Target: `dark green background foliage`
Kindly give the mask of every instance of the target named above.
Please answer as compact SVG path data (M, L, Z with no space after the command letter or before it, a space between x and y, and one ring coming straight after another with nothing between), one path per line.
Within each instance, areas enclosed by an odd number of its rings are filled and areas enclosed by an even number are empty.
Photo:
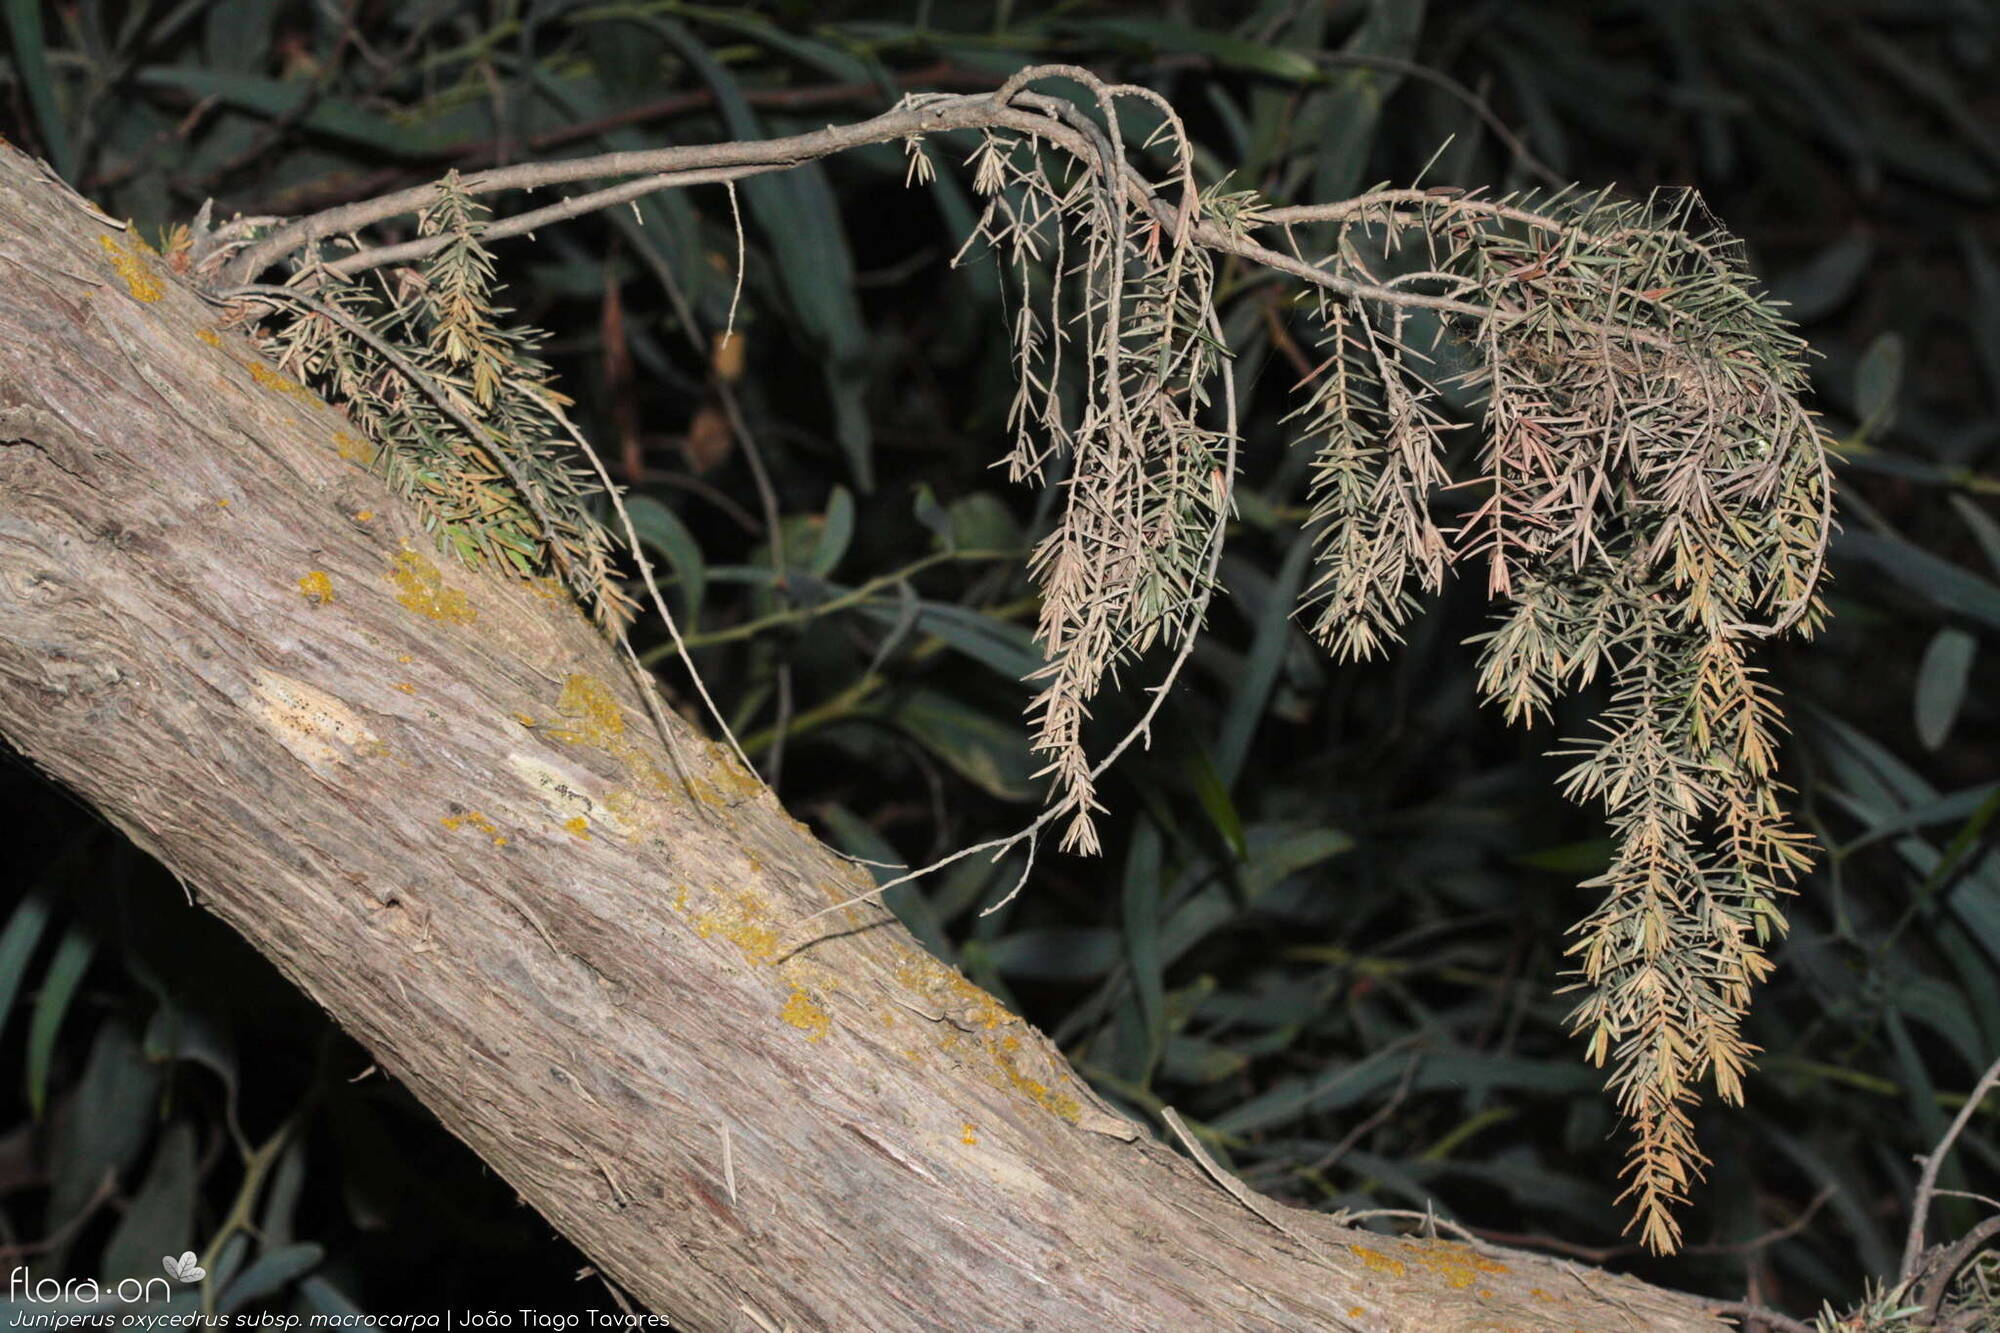
M1844 451L1828 632L1767 654L1795 731L1782 762L1822 852L1747 1031L1766 1050L1742 1110L1703 1107L1697 1129L1715 1162L1676 1260L1644 1262L1619 1235L1611 1107L1563 1023L1564 929L1589 909L1604 827L1555 793L1549 747L1584 728L1587 707L1529 734L1476 710L1469 637L1483 627L1480 588L1452 586L1387 663L1333 668L1290 617L1307 565L1307 458L1279 424L1315 354L1283 286L1225 265L1217 284L1247 406L1242 489L1211 627L1153 739L1106 778L1103 858L1044 856L1020 898L989 916L1020 867L973 860L890 899L925 943L1054 1033L1096 1085L1143 1116L1169 1104L1215 1132L1214 1149L1257 1186L1317 1208L1433 1208L1511 1239L1543 1238L1665 1281L1809 1312L1896 1268L1913 1168L2000 1046L2000 870L1992 681L2000 640L2000 61L2000 16L1979 0L1450 3L1076 4L593 4L455 0L7 0L0 127L150 236L215 198L217 215L296 213L502 160L798 131L880 110L902 88L977 89L1030 61L1071 60L1165 91L1190 119L1202 176L1291 202L1336 199L1375 184L1699 186L1814 343L1817 402ZM553 334L546 351L621 481L723 708L789 806L853 854L910 863L1016 828L1038 808L1023 719L1033 605L1021 555L1045 525L1052 493L1011 490L990 467L1007 445L1008 348L990 260L950 267L973 214L962 176L908 189L894 146L747 184L741 378L710 352L730 309L737 248L727 195L709 186L495 246L521 316ZM359 1075L368 1059L149 863L15 761L0 772L18 853L0 950L0 1245L48 1275L150 1271L163 1251L223 1249L225 1304L381 1310L608 1303L575 1254L393 1085ZM1944 1187L2000 1195L2000 1105L1984 1110L1944 1171ZM1980 1206L1945 1198L1933 1236L1962 1234ZM769 471L767 494L728 419L737 412ZM1105 740L1135 716L1132 699L1099 708Z

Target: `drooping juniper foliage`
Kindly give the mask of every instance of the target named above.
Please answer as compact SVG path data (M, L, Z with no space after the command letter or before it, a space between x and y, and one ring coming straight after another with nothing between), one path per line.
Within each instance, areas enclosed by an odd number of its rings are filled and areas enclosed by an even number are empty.
M1618 844L1599 909L1573 930L1579 1003L1571 1019L1635 1131L1627 1188L1647 1243L1663 1251L1679 1244L1673 1211L1704 1162L1686 1113L1704 1079L1737 1102L1752 1049L1739 1034L1751 987L1770 971L1764 947L1784 923L1776 905L1808 862L1803 838L1786 823L1774 764L1779 711L1749 655L1763 637L1812 630L1822 612L1815 593L1830 523L1831 477L1822 434L1800 402L1803 345L1758 293L1734 242L1711 224L1692 193L1640 202L1599 196L1491 201L1444 191L1383 190L1328 208L1262 211L1241 196L1209 196L1210 224L1240 238L1259 226L1292 228L1333 224L1332 247L1316 266L1378 285L1377 259L1415 243L1423 260L1370 299L1314 293L1324 353L1296 419L1314 456L1318 574L1307 600L1315 635L1341 660L1379 655L1455 565L1481 569L1499 621L1481 640L1481 690L1515 722L1537 722L1557 695L1606 679L1611 697L1595 736L1574 742L1567 794L1604 807ZM1052 660L1034 708L1073 848L1095 850L1095 795L1080 725L1099 683L1158 639L1181 641L1200 624L1205 558L1221 496L1222 439L1197 416L1225 354L1206 342L1211 265L1160 242L1160 221L1084 171L1053 170L1039 142L989 133L973 156L975 185L990 198L981 233L1017 272L1014 476L1036 477L1049 454L1068 456L1067 506L1033 563L1044 593L1040 640ZM1464 345L1484 408L1484 443L1468 476L1451 477L1432 357L1411 342L1411 314L1429 309L1436 334ZM1060 394L1064 337L1074 338L1086 382L1072 421ZM1448 490L1477 500L1449 518Z
M1324 439L1318 462L1321 573L1314 630L1338 658L1379 653L1416 607L1411 588L1433 592L1454 562L1483 569L1498 624L1481 638L1480 689L1515 722L1543 719L1556 696L1604 677L1611 696L1594 736L1572 742L1565 792L1605 808L1618 845L1597 911L1572 930L1581 1001L1570 1018L1637 1132L1628 1172L1646 1240L1659 1250L1678 1243L1672 1213L1702 1161L1685 1109L1707 1077L1725 1100L1738 1101L1751 1048L1739 1034L1751 987L1770 971L1763 946L1784 926L1777 903L1809 861L1802 836L1787 824L1774 767L1779 708L1749 656L1763 637L1812 630L1823 612L1814 593L1830 523L1831 477L1821 432L1801 405L1803 344L1758 295L1732 240L1707 225L1692 194L1643 202L1558 199L1542 205L1385 191L1359 200L1339 223L1338 257L1359 264L1362 235L1420 238L1435 289L1475 300L1487 313L1445 324L1474 354L1486 435L1467 485L1479 502L1448 531L1430 516L1433 493L1450 482L1441 464L1443 424L1396 313L1340 305L1326 312L1330 368L1312 393L1308 435Z

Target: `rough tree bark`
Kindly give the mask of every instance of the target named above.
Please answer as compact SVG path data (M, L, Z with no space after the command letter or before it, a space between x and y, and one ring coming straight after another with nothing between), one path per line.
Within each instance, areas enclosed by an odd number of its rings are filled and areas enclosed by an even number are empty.
M11 147L0 151L0 734L130 835L324 1007L546 1217L643 1302L688 1328L935 1329L1710 1329L1724 1326L1695 1300L1540 1257L1352 1232L1265 1200L1252 1207L1093 1097L1042 1036L925 952L880 910L851 908L806 930L802 919L869 886L721 752L675 718L665 745L618 657L562 595L433 563L431 542L358 458L363 447L339 413L268 365L156 257Z

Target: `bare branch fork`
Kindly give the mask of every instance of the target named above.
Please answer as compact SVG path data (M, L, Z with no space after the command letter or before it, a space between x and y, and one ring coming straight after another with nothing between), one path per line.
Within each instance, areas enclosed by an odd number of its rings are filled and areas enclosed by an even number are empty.
M1160 95L1070 66L1037 66L986 94L919 93L874 119L782 138L624 152L479 171L447 182L453 199L592 182L584 193L492 223L434 225L441 186L412 188L278 225L235 223L197 242L216 291L306 304L365 272L452 255L483 293L485 243L628 202L658 190L735 182L868 145L902 141L921 179L927 138L972 133L974 189L989 201L977 233L1010 280L1017 380L1010 474L1034 482L1053 453L1071 457L1061 521L1029 559L1044 594L1038 637L1048 658L1029 711L1056 795L1035 821L794 923L793 930L972 854L1029 847L1062 818L1064 848L1095 852L1096 780L1151 728L1205 618L1234 494L1238 406L1214 292L1217 261L1233 259L1301 282L1325 360L1301 381L1303 435L1316 441L1314 635L1342 660L1387 652L1419 605L1464 560L1483 563L1498 624L1481 638L1480 692L1518 722L1547 718L1554 699L1605 676L1611 693L1596 736L1573 742L1566 794L1602 805L1618 840L1601 908L1576 929L1577 1031L1636 1133L1627 1186L1646 1245L1677 1247L1675 1211L1704 1164L1687 1110L1703 1080L1735 1102L1753 1053L1739 1026L1807 850L1785 815L1775 756L1783 718L1748 654L1761 638L1812 631L1823 614L1816 592L1832 521L1831 475L1821 430L1800 402L1802 343L1757 293L1729 238L1711 233L1692 197L1636 202L1559 191L1534 204L1443 189L1380 189L1347 201L1287 208L1197 185L1186 129ZM1423 320L1464 343L1485 405L1486 439L1469 480L1446 474L1445 419L1413 341ZM1174 652L1140 719L1099 759L1084 753L1082 725L1100 685L1157 643ZM1158 115L1170 168L1156 184L1128 154L1119 108L1137 101ZM414 212L427 220L417 239L369 247L360 230ZM1440 527L1431 500L1461 486L1476 498L1456 527ZM1052 77L1083 86L1081 103L1029 90ZM267 267L307 255L284 288L258 282ZM631 541L654 604L687 657L643 555ZM1059 393L1068 364L1083 370L1080 410ZM546 393L531 408L583 443ZM1418 253L1397 277L1381 267L1407 246ZM544 533L565 516L534 514Z
M1099 160L1096 143L1060 115L1012 105L1024 80L1019 77L995 94L928 94L871 119L850 125L773 139L614 152L552 162L526 163L463 175L461 187L474 196L625 176L639 177L497 222L485 233L491 240L526 234L544 226L623 204L661 190L727 182L788 169L856 148L952 131L1002 129L1049 141L1086 164ZM265 269L314 244L425 209L436 195L428 184L329 209L282 226L248 244L221 268L219 286L235 286L251 281ZM1480 318L1488 312L1481 306L1354 281L1198 223L1193 238L1204 247L1254 261L1338 294ZM441 249L445 242L435 237L392 246L362 247L351 257L326 261L326 270L347 277L387 264L412 262ZM1180 208L1160 198L1134 168L1121 165L1121 185L1134 203L1147 209L1177 233L1189 220ZM1046 105L1058 99L1033 99Z
M1996 1059L1985 1071L1936 1145L1922 1160L1919 1181L1912 1197L1911 1212L1899 1275L1906 1284L1917 1276L1924 1253L1924 1240L1930 1209L1937 1192L1937 1178L1946 1157L1989 1093L2000 1086L2000 1059ZM1939 1276L1940 1292L1959 1265L1954 1263ZM1989 1218L1983 1232L1989 1237L1995 1229L1994 1220ZM1966 1255L1977 1246L1966 1246L1962 1240L1960 1245Z

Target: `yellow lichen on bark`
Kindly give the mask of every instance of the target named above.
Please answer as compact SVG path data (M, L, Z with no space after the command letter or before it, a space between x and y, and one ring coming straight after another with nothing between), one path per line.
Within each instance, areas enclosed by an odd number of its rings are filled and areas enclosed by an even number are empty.
M693 923L697 934L703 938L720 937L736 945L747 961L756 964L770 964L780 956L780 933L774 925L769 907L756 893L746 889L729 898L718 892L712 895L714 906L695 917Z
M442 817L440 822L448 829L455 831L463 827L470 827L489 836L495 846L506 846L509 840L488 817L477 809Z
M105 235L99 237L100 244L108 255L113 268L124 283L129 294L137 301L150 304L163 299L166 290L164 284L144 257L151 249L142 241L132 237L123 247L116 237Z
M323 606L331 603L336 599L329 575L323 571L314 570L300 577L297 582L301 595L309 602L316 606Z
M442 574L431 560L407 548L396 556L395 567L386 575L398 592L397 601L405 607L433 620L464 624L476 620L476 612L465 592L445 584Z
M248 362L249 375L260 385L301 401L312 401L316 397L311 390L260 361Z
M809 1041L817 1042L824 1038L831 1026L831 1016L825 1009L815 1002L801 989L794 989L780 1010L780 1018L788 1024L805 1032Z
M1390 1276L1401 1277L1405 1275L1407 1270L1401 1262L1370 1247L1356 1244L1349 1247L1354 1254L1367 1268Z
M894 971L895 978L923 1002L919 1012L941 1011L936 1040L940 1049L954 1056L972 1057L993 1086L1012 1090L1073 1124L1081 1120L1084 1109L1081 1100L1053 1086L1060 1073L1021 1037L1032 1030L984 990L933 957L911 950Z

